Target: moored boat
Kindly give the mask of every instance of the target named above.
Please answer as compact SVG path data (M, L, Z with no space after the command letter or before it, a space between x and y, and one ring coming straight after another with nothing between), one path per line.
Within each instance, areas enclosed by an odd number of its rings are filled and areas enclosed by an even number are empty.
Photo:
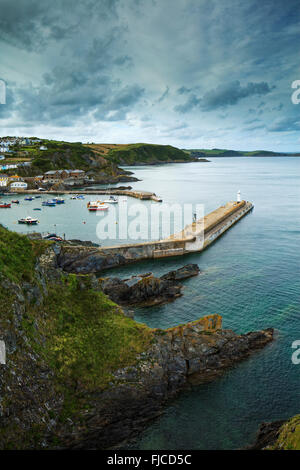
M9 203L0 202L0 208L11 208L11 204Z
M12 200L11 203L18 204L19 204L19 200Z
M24 200L27 201L31 201L35 198L31 196L29 197L25 197Z
M56 205L56 201L51 200L47 200L47 201L42 202L42 206L44 206L55 207Z
M109 208L109 206L100 201L91 201L93 202L89 202L87 205L88 210L92 212L99 211L107 211Z
M37 225L39 223L38 219L35 219L29 216L28 217L19 219L18 222L20 224L33 225Z
M118 202L118 199L115 197L111 195L110 197L104 200L104 203L115 204L119 203Z

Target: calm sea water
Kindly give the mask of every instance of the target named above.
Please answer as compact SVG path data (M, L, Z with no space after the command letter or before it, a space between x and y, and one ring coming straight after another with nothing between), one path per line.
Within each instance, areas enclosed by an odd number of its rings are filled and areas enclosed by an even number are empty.
M240 333L273 326L276 330L276 339L272 344L226 373L222 378L210 384L196 387L182 394L168 406L164 415L156 421L131 445L135 449L231 449L240 448L252 442L260 422L286 418L299 412L299 383L300 367L291 363L292 342L300 338L300 216L300 159L290 157L262 158L231 158L214 159L209 163L174 164L131 169L142 181L131 184L134 188L154 191L168 203L204 203L206 213L236 197L237 190L241 189L242 197L253 202L255 209L202 254L194 254L179 258L141 263L114 270L114 274L123 276L150 271L161 274L190 262L199 264L202 274L185 282L184 295L171 304L136 311L136 319L153 327L167 327L194 320L204 315L215 313L223 315L223 326ZM96 228L99 219L97 215L87 213L86 204L90 197L83 201L71 201L67 196L65 205L34 212L32 208L40 206L40 201L25 202L9 210L0 210L0 222L12 229L22 231L31 230L15 224L19 216L36 215L40 220L39 231L55 231L68 237L97 241ZM128 198L129 207L138 201Z

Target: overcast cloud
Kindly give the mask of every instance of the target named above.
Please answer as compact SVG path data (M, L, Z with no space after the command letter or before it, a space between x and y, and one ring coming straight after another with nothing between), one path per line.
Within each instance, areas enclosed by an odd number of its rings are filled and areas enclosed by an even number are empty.
M0 78L7 83L7 103L0 106L1 135L32 135L76 141L119 142L150 142L176 145L183 148L210 147L249 149L300 150L299 132L300 106L291 103L291 83L300 78L300 57L299 53L300 17L298 0L157 0L42 0L0 0Z

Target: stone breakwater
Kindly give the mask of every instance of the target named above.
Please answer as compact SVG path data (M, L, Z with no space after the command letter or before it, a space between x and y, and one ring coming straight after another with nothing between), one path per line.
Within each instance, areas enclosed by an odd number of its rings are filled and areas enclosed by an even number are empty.
M51 189L44 191L43 190L42 194L57 195L65 194L70 195L76 195L80 194L85 195L100 195L98 194L106 195L110 195L123 196L130 197L142 200L152 200L156 202L162 202L162 199L154 193L152 192L140 190L121 189L115 188L117 189L108 189L87 190L80 189L74 190L68 190L63 188L55 190ZM41 194L41 192L36 189L28 190L17 190L18 194L30 194L34 195L37 194ZM133 179L136 180L136 178Z
M92 412L88 412L85 417L85 423L79 428L70 427L70 433L64 436L65 447L76 449L106 449L120 444L129 439L134 437L146 426L148 421L160 415L166 402L173 397L189 383L202 383L214 380L230 367L267 345L273 338L273 330L271 329L239 335L230 330L222 330L222 318L218 315L212 315L194 322L166 330L155 330L152 347L140 355L135 366L122 369L115 372L115 384L108 390L93 397Z
M58 264L65 272L84 274L100 272L102 270L143 260L185 255L192 252L202 251L218 239L221 235L252 210L253 206L250 202L242 201L240 203L236 202L230 202L207 215L193 224L189 225L182 231L166 239L141 243L120 245L100 248L85 248L81 246L64 246L59 249Z

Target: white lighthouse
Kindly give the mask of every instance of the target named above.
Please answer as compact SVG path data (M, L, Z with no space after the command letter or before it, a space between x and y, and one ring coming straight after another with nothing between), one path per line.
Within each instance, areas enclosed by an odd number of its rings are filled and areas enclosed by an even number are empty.
M241 202L241 193L240 189L237 193L237 201L238 203Z

